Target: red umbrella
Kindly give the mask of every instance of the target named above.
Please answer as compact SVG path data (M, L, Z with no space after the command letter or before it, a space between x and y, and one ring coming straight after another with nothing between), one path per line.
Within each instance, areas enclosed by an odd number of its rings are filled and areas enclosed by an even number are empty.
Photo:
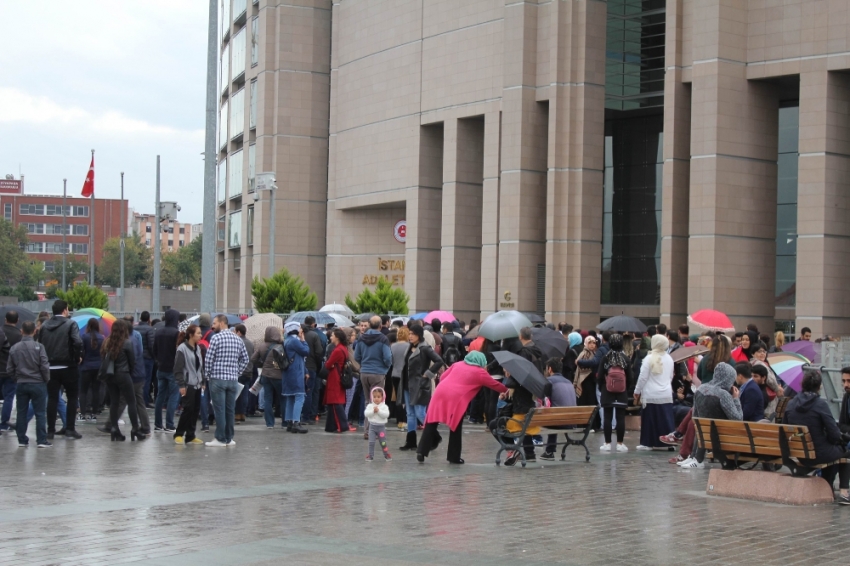
M727 333L736 331L734 326L726 314L715 310L705 309L695 312L687 317L688 324L697 327L703 331L711 331Z

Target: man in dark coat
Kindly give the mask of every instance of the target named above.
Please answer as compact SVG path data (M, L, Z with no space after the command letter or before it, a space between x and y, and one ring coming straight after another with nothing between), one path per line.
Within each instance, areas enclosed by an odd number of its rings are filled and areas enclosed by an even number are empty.
M842 433L846 433L850 434L850 367L846 367L841 369L841 378L844 391L839 418L839 427Z
M157 374L158 388L155 405L155 421L154 432L162 432L175 433L174 415L180 398L179 389L173 371L177 346L179 311L170 308L164 314L164 326L157 328L153 337L152 355L157 364ZM166 419L164 428L162 420L162 409L166 408Z
M739 389L739 393L743 416L743 421L756 422L764 418L764 398L757 384L752 379L752 370L751 365L747 362L739 362L736 366L737 375L736 379Z

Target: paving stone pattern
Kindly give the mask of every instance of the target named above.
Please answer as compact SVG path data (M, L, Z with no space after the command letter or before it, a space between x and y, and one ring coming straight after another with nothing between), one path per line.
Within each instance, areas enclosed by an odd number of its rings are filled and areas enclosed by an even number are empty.
M637 433L627 434L628 454L600 455L601 434L591 435L592 461L585 464L581 448L569 447L566 462L529 464L527 469L494 466L496 443L482 427L464 426L464 467L446 464L444 444L421 466L412 454L398 451L404 434L389 432L393 462L364 462L368 444L359 433L332 435L312 426L306 436L266 429L259 418L237 427L235 449L175 445L168 433L139 443L111 441L84 423L77 428L85 437L79 441L55 440L53 449L18 448L13 432L0 437L0 565L51 564L95 566L137 562L147 565L323 564L362 563L402 565L615 564L730 564L756 560L761 564L847 564L850 560L850 509L831 505L803 508L712 498L704 494L708 470L681 470L667 463L670 452L636 453Z

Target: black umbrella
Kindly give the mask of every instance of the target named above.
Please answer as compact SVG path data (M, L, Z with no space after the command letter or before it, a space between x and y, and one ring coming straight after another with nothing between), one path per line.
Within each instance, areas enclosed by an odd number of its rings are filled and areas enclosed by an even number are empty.
M624 333L626 332L639 334L647 331L647 327L639 319L632 317L623 315L619 315L614 317L607 319L599 324L596 328L603 331L612 331Z
M548 382L544 377L537 369L532 362L513 353L502 351L496 351L493 354L498 363L524 388L531 392L536 397L541 399L545 397L545 389Z
M374 314L376 313L366 313L359 315L355 319L359 322L369 322L372 317L377 315Z
M533 342L538 346L546 358L562 358L565 354L569 344L562 333L545 327L537 327L532 329Z
M524 312L525 315L529 320L532 324L541 324L545 323L545 319L537 313Z
M0 321L5 321L6 312L13 311L18 312L18 321L16 325L19 329L23 322L29 321L34 322L36 321L37 315L28 309L14 305L7 305L0 307Z

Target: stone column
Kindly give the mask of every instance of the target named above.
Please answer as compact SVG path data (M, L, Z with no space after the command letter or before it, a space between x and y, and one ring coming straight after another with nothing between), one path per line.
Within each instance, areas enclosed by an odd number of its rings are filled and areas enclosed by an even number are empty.
M525 311L537 311L537 266L545 261L545 219L546 197L547 113L545 107L535 100L538 5L529 3L506 0L504 15L504 64L502 108L501 189L500 200L498 291L500 297L499 310L514 309Z
M442 243L440 281L440 308L448 310L460 319L467 320L479 316L481 274L482 202L484 135L484 117L446 121L444 140L442 219Z
M556 2L549 7L552 12L550 38L550 87L548 142L548 174L546 212L546 317L554 322L563 321L582 328L595 327L599 322L601 283L603 180L604 160L604 131L606 4L601 2L588 1L584 2Z
M688 246L691 122L691 85L682 83L683 65L682 40L683 29L682 16L682 0L668 0L666 8L666 43L665 62L666 66L665 87L663 155L661 274L660 321L673 329L686 321L688 304Z
M810 327L814 336L850 334L850 296L847 291L847 280L850 275L850 134L850 75L826 71L825 65L818 61L807 64L810 68L800 74L799 176L798 181L796 320L797 333L804 326Z
M774 293L777 166L778 104L774 85L746 80L747 6L737 0L707 0L693 4L695 22L709 22L695 33L693 39L691 164L690 169L690 205L688 259L688 312L710 307L727 313L738 329L751 322L770 329L774 319Z
M484 134L483 191L482 207L480 305L480 315L484 317L497 311L500 295L497 284L498 280L500 178L501 112L490 112L485 115Z

